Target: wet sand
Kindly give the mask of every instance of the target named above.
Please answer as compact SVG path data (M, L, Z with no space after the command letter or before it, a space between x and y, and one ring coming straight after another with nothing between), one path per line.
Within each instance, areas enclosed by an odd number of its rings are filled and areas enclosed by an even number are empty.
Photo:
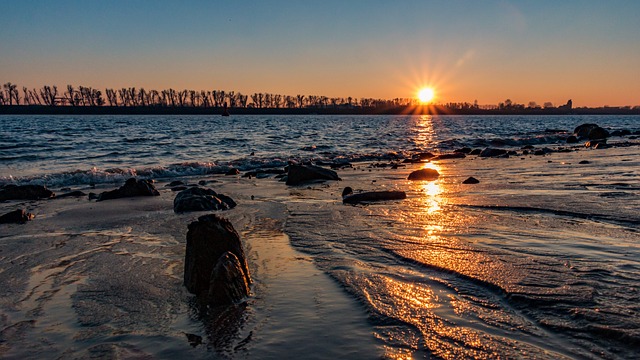
M637 219L638 147L575 151L541 156L520 156L507 159L485 159L471 157L428 164L412 164L396 169L371 167L366 162L338 172L344 181L289 187L274 178L250 179L233 176L194 177L182 181L215 180L206 186L231 197L239 204L236 209L217 213L229 219L242 237L254 281L252 297L243 305L213 319L200 315L182 281L187 225L205 212L174 214L172 209L174 194L162 181L155 184L161 195L96 202L82 198L0 203L0 214L22 207L37 216L25 225L0 225L0 356L7 358L84 358L88 357L217 358L386 358L472 356L491 358L491 354L553 358L592 357L590 352L563 336L541 327L512 309L496 324L488 320L496 314L467 315L476 309L469 297L483 298L475 282L462 290L454 281L467 277L511 289L517 256L506 256L501 259L510 272L498 279L491 259L472 249L477 246L505 248L526 240L524 249L543 245L528 237L529 221L537 221L550 233L561 225L576 233L585 224L562 220L563 213L614 216L617 223ZM365 206L342 205L340 194L346 185L358 190L407 190L408 200ZM627 230L587 223L590 231L619 239L622 245L635 247ZM407 182L407 174L424 166L437 168L442 177L435 182ZM547 211L559 216L550 220L519 214L502 217L499 212L524 206L528 212ZM357 242L390 241L382 257L392 259L385 263L373 258L377 248L358 247ZM556 248L573 250L572 238L567 231L549 236ZM612 214L611 204L602 201L623 193L628 194ZM485 303L507 302L490 288ZM480 185L462 185L469 175L480 179ZM437 254L422 249L433 249L432 241L439 241ZM499 236L515 231L503 245ZM98 193L113 187L80 190ZM614 163L618 166L614 173L606 166ZM486 238L476 233L478 229L489 234ZM396 261L406 257L410 265Z
M309 257L293 250L282 230L286 219L286 208L276 200L290 196L287 186L272 179L243 179L220 176L210 187L235 199L239 204L238 208L218 214L230 219L243 239L254 281L252 295L243 308L236 309L221 322L201 317L193 303L193 296L187 292L182 283L187 225L205 212L175 214L172 207L175 194L161 183L156 184L161 193L160 197L139 197L96 202L81 198L54 199L45 201L7 202L0 204L0 213L16 208L25 208L36 215L34 220L22 225L2 225L0 233L0 301L0 355L4 358L112 358L117 357L188 358L282 358L283 354L298 358L377 358L381 351L369 328L365 311L330 277L316 268ZM198 341L198 345L191 347L187 333ZM107 189L81 190L99 192Z

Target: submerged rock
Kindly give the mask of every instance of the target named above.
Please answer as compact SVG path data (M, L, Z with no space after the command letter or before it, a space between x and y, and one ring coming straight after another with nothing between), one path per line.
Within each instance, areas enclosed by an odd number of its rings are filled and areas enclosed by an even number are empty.
M0 216L0 224L13 223L19 223L23 224L35 217L33 214L29 213L22 209L18 209Z
M225 174L225 175L230 176L235 175L239 175L240 173L240 171L236 168L230 168Z
M138 180L134 178L129 178L122 187L111 191L107 191L102 193L98 195L97 201L100 201L114 199L129 197L144 196L158 196L160 195L154 186L152 180Z
M477 179L473 177L470 177L463 181L463 184L477 184L481 182Z
M507 151L503 149L490 148L486 148L480 152L479 156L482 157L493 157L502 156L508 153L507 152Z
M297 185L302 184L308 182L319 180L341 180L335 171L317 166L311 165L290 165L288 170L288 174L286 184L289 185Z
M406 199L406 193L403 191L382 191L366 192L358 193L354 194L351 187L346 187L343 191L342 195L343 199L343 203L348 204L354 204L362 202L384 201L393 200L399 200Z
M460 152L453 152L455 153L442 154L432 158L432 161L445 160L450 159L454 159L465 158L466 156L464 153ZM471 151L470 149L469 152Z
M31 200L46 199L55 197L55 193L49 190L45 186L37 185L8 185L0 191L0 201L13 200Z
M232 304L249 295L249 285L251 281L250 275L242 245L238 234L228 220L210 214L199 217L198 221L192 222L188 227L185 257L184 284L189 292L197 295L199 299L210 305Z
M228 210L233 208L237 205L235 201L229 197L215 192L214 190L198 187L192 187L184 190L177 194L174 200L174 212L178 213L192 211Z
M436 180L439 176L439 172L433 169L426 168L420 170L414 171L408 176L408 180L425 180L429 181Z

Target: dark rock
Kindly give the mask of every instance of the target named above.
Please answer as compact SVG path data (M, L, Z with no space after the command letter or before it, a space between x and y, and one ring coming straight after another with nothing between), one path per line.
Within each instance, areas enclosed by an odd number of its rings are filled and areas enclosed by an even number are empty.
M495 157L507 154L507 151L503 149L490 148L486 148L478 155L481 157Z
M275 175L273 174L280 175L286 173L286 171L282 169L259 169L261 170L249 171L242 175L243 179L244 178L258 177L266 174L267 175Z
M529 151L527 150L523 150L523 153L521 154L525 155L529 155Z
M159 196L160 194L155 188L152 180L138 180L134 178L129 178L122 187L114 190L101 193L98 197L97 201L109 200L114 199L129 197L144 196Z
M178 186L185 185L185 183L181 181L173 181L164 186L167 187L174 187Z
M27 213L22 209L18 209L0 216L0 224L13 223L19 223L23 224L35 217L32 213Z
M610 147L604 142L597 142L594 146L593 148L596 149L604 149Z
M599 139L605 139L609 137L610 135L608 131L600 127L598 127L591 130L588 135L588 138L592 140Z
M198 186L199 185L203 186L208 184L211 183L216 183L220 181L214 180L201 180L198 182Z
M583 160L578 163L580 164L590 164L590 161L586 160Z
M98 194L91 192L90 192L88 196L88 199L91 200L97 200L99 196Z
M435 155L429 152L424 152L422 153L414 154L413 159L424 160L428 160L434 157L435 157Z
M468 154L471 155L480 155L482 151L481 149L474 149Z
M43 186L39 185L22 185L18 186L14 185L9 185L0 190L0 201L13 200L31 200L46 199L50 198L55 197L54 193Z
M331 169L338 169L353 168L353 166L351 163L345 162L347 163L331 163L330 165Z
M451 159L455 159L464 158L467 156L463 153L457 152L454 153L442 154L435 157L431 159L433 161L444 160Z
M581 138L586 138L593 128L600 127L596 124L592 124L586 123L578 126L574 129L573 133L576 137Z
M513 156L517 156L519 154L515 151L511 150L512 151L509 151L508 150L507 155Z
M542 149L538 149L534 151L533 154L537 156L542 156L546 154L544 150Z
M586 138L591 140L600 139L605 139L610 136L608 131L595 124L583 124L579 126L574 130L574 135L580 138Z
M568 136L566 140L566 143L576 143L578 142L578 138L576 136L572 135L570 136Z
M186 250L185 257L184 284L191 293L195 294L206 303L214 305L228 304L239 301L238 296L245 297L249 295L248 285L251 284L251 279L242 245L238 234L228 220L210 214L199 217L198 221L192 222L188 227Z
M73 191L59 195L56 198L74 197L80 197L87 196L87 194L81 191L77 190L75 191Z
M425 180L429 181L436 180L439 176L439 172L433 169L426 168L420 170L414 171L408 176L408 180Z
M609 135L614 136L626 136L631 135L631 131L627 129L624 129L620 130L616 130L610 133L612 134Z
M178 213L192 211L228 210L236 206L237 204L230 197L217 193L213 190L205 188L196 187L192 187L184 190L177 194L174 200L174 212Z
M346 187L343 191L342 195L343 199L343 203L348 204L354 204L362 202L384 201L393 200L397 200L406 199L406 193L403 191L384 191L366 192L358 193L354 194L352 188Z
M208 303L212 306L222 306L231 305L239 302L250 294L249 284L238 257L228 250L219 258L212 272L208 292Z
M289 167L286 185L297 185L312 181L319 180L341 180L335 171L312 165L291 165Z
M526 145L521 148L522 149L531 150L535 148L534 146L529 144L530 145Z
M459 149L458 149L453 152L458 153L468 154L471 153L472 149L468 147L464 147Z
M470 177L463 181L463 184L478 184L480 181L473 177Z
M225 175L230 176L235 175L239 175L240 173L240 171L239 170L235 168L230 168L225 174Z

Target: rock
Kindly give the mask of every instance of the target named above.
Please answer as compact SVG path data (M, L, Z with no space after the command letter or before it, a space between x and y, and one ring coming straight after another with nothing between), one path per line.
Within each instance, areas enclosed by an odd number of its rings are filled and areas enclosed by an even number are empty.
M164 186L167 187L174 187L178 186L185 185L185 183L181 181L176 180L171 182Z
M590 164L590 161L586 160L583 160L578 163L580 164Z
M59 195L56 197L57 199L61 198L70 197L80 197L87 196L87 194L81 191L77 190L76 191L72 191L64 194Z
M191 187L179 192L174 199L174 212L178 213L192 211L228 210L235 207L237 204L230 197L217 193L213 190L199 187Z
M414 155L413 156L412 158L416 160L428 160L436 156L432 153L428 152L424 152L422 153L418 153Z
M439 176L439 172L433 169L426 168L420 170L414 171L408 176L408 180L425 180L429 181L436 180Z
M545 155L545 151L542 149L538 149L533 152L533 154L536 156L541 156Z
M566 140L566 143L576 143L578 142L578 138L576 136L572 135L570 136L568 136Z
M160 196L159 192L155 188L152 180L138 180L134 178L129 178L122 187L114 190L101 193L96 200L99 201L114 199L129 197L144 196Z
M527 144L529 145L526 145L520 148L522 149L531 150L535 148L533 145Z
M468 154L471 155L480 155L482 151L481 149L476 149L478 148L474 149Z
M288 185L299 185L308 182L318 180L341 180L335 171L312 165L290 165L289 167L287 180L286 183Z
M477 179L473 177L470 177L463 181L463 184L478 184L480 181Z
M352 188L346 187L343 191L342 195L343 199L343 203L348 204L354 204L362 202L384 201L393 200L397 200L406 199L406 193L403 191L385 191L365 192L354 194Z
M353 166L352 164L348 162L343 162L345 163L331 163L330 165L331 169L337 170L338 169L353 168Z
M39 185L9 185L0 190L0 201L13 200L31 200L46 199L55 197L54 193L43 186Z
M464 147L459 149L458 149L453 152L455 153L459 153L468 154L472 152L472 149L468 147Z
M27 213L22 209L18 209L0 216L0 224L13 223L19 223L23 224L35 217L32 213Z
M453 152L455 153L442 154L435 157L430 160L435 161L440 160L455 159L464 158L467 156L463 153L459 152Z
M490 148L486 148L478 155L481 157L495 157L507 154L507 151L503 149Z
M204 302L212 305L227 304L238 301L238 297L245 297L249 295L248 285L251 284L251 279L242 245L238 234L228 220L210 214L199 217L198 221L192 222L188 227L185 257L184 284L189 292L195 294Z
M235 175L239 175L240 173L240 171L236 168L230 168L225 174L225 175L230 176Z
M588 137L588 135L593 128L600 127L596 124L592 124L586 123L578 126L574 129L573 133L576 137L580 138L584 138Z
M231 305L239 302L250 294L249 284L242 268L242 265L236 255L229 251L227 251L219 258L212 272L207 296L208 302L211 306L220 306Z
M582 124L574 129L574 135L580 138L587 138L591 140L600 139L605 139L610 136L609 132L596 124Z

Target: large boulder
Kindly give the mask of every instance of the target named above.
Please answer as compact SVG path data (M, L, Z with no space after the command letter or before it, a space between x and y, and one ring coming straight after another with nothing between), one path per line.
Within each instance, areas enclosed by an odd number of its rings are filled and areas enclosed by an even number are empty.
M354 204L364 202L384 201L393 200L399 200L406 199L406 193L403 191L381 191L354 193L351 187L346 187L343 191L342 195L343 199L343 203L348 204Z
M8 185L0 191L0 201L13 200L31 200L46 199L50 198L55 197L55 194L44 186L38 185Z
M188 227L186 250L185 256L184 283L189 292L197 295L201 301L213 305L235 303L241 298L249 295L248 284L252 284L245 256L239 236L229 221L212 214L199 217L197 221L191 223Z
M428 168L427 168L419 170L415 171L414 171L408 176L408 180L425 180L429 181L436 180L439 176L439 172L436 170Z
M111 191L107 191L102 193L98 196L97 201L100 201L114 199L129 197L144 196L159 196L159 193L154 186L152 180L138 180L134 178L129 178L122 187Z
M207 188L195 187L191 187L178 193L174 199L174 212L178 213L192 211L227 210L233 208L237 205L235 201L229 197L215 192L215 191Z
M0 216L0 224L11 223L19 223L23 224L30 220L34 218L34 215L30 213L26 213L24 209L18 209Z
M299 185L308 182L319 180L341 180L335 171L317 166L311 165L290 165L288 171L286 185Z
M610 136L609 132L596 124L587 124L589 123L580 125L574 129L574 135L579 138L584 138L592 140L597 139L604 139Z

